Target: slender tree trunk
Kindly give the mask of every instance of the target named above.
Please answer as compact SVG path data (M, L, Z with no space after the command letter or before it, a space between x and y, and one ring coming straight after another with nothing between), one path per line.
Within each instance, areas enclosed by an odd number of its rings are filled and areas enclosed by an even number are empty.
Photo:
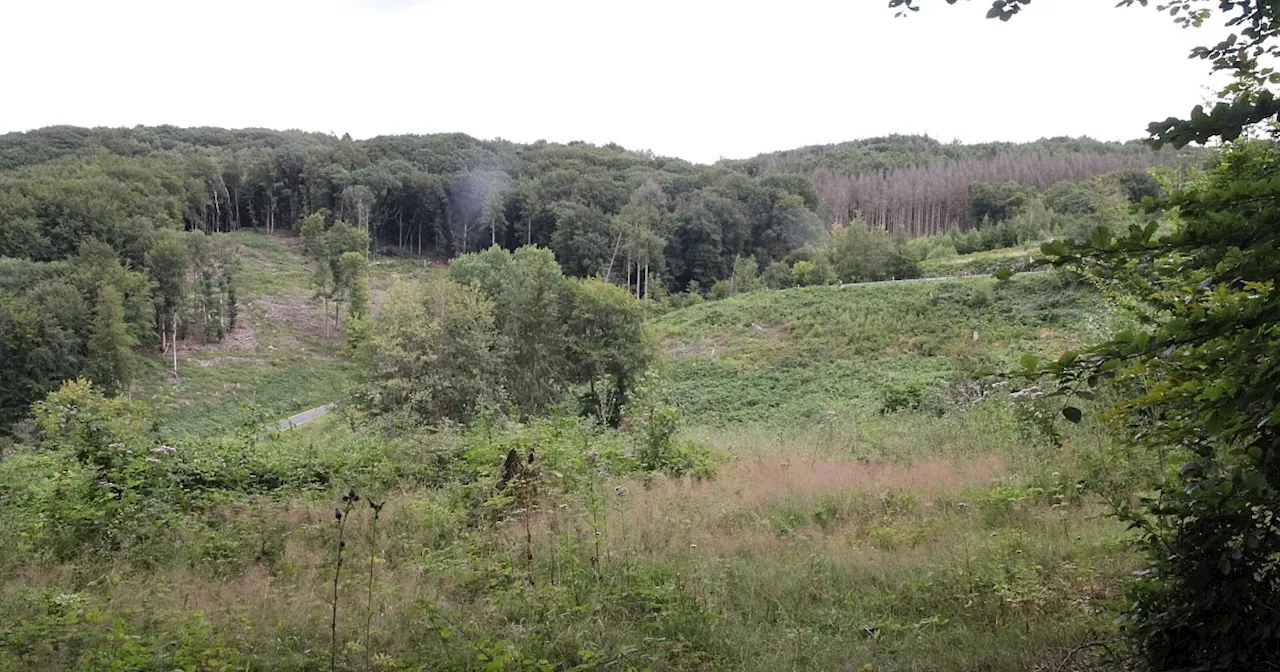
M217 233L220 229L221 213L220 204L218 196L218 191L215 186L213 189L213 231Z
M178 325L177 318L177 311L175 310L172 314L172 323L171 344L173 368L173 375L178 378L178 366L176 342Z
M614 246L611 256L605 279L607 283L610 279L611 273L617 254L622 236L622 232L620 232Z

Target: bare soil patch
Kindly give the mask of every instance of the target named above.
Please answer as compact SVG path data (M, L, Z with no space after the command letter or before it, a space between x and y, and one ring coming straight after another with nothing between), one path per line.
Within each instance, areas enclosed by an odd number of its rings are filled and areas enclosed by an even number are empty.
M307 334L313 336L324 335L328 319L323 305L312 302L310 296L304 292L296 291L284 291L274 295L254 300L253 305L262 311L264 319L293 337L285 339L287 343L296 341L296 334Z
M689 340L672 338L666 339L663 344L663 354L668 358L691 357L700 357L714 360L734 346L748 341L779 342L786 338L786 325L765 326L753 323L736 328L732 331L721 332L711 337Z
M220 352L256 349L259 345L257 331L251 323L251 319L242 308L237 318L237 328L225 335L221 341L202 342L199 338L191 338L180 340L177 345L179 355L188 354L194 352Z

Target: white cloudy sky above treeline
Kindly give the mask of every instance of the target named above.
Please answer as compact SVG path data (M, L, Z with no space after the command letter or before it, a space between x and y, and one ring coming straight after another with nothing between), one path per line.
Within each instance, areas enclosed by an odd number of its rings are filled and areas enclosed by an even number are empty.
M0 4L0 53L6 72L0 106L0 133L55 125L110 126L157 125L292 128L365 138L381 134L452 132L524 142L537 140L607 142L701 162L891 133L925 133L945 141L1024 141L1054 135L1088 135L1103 140L1141 138L1148 121L1183 115L1208 97L1206 64L1186 58L1191 47L1210 41L1212 32L1180 29L1152 8L1116 9L1114 0L1040 0L1009 24L984 19L986 0L947 6L940 0L923 0L924 12L897 20L885 0L643 0L117 0L11 0Z

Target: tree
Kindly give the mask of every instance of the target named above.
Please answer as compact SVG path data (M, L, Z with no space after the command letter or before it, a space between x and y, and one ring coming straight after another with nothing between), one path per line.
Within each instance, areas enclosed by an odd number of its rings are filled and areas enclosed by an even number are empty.
M757 255L771 260L781 258L790 252L818 239L821 234L821 224L816 214L809 209L804 199L799 195L787 193L780 196L775 203L768 221L767 228L760 232L757 238L757 248L762 253Z
M834 272L834 276L843 282L865 282L918 277L919 271L915 264L905 253L902 247L887 230L876 228L869 228L862 222L855 220L844 226L836 226L831 230L823 254Z
M364 231L367 235L371 235L372 218L375 200L373 192L369 187L362 185L350 185L343 190L341 198L342 204L342 219L353 222L356 228Z
M636 298L647 298L650 294L650 276L651 264L662 261L666 240L664 233L663 220L668 201L666 194L657 183L649 179L634 191L628 204L623 208L627 215L622 221L628 232L626 236L628 259L634 258L636 266Z
M162 352L169 353L173 350L173 373L177 373L176 343L178 332L178 320L186 297L187 271L190 259L189 250L178 235L174 234L160 239L146 255L147 269L155 290L156 321L160 336Z
M1153 566L1136 585L1134 606L1128 614L1138 646L1155 669L1269 669L1280 640L1274 617L1280 607L1280 483L1280 345L1280 297L1275 284L1279 274L1280 189L1273 179L1280 152L1268 145L1246 144L1228 149L1221 163L1202 183L1172 194L1161 206L1179 212L1179 226L1168 238L1156 239L1157 225L1136 226L1118 239L1102 228L1086 243L1054 242L1043 249L1057 264L1079 266L1145 306L1143 326L1081 353L1070 353L1037 369L1057 379L1064 393L1086 393L1102 385L1117 385L1131 396L1115 409L1132 429L1129 439L1136 445L1186 460L1177 477L1159 484L1159 495L1140 509L1121 511L1140 531ZM1079 410L1067 408L1068 419L1079 419Z
M1157 179L1148 171L1126 170L1118 171L1112 175L1114 181L1131 203L1140 203L1146 198L1158 198L1163 195L1164 191Z
M98 300L89 345L89 372L92 379L105 389L120 391L126 390L130 382L134 356L132 349L136 342L125 325L123 301L120 294L112 285L103 283L98 289Z
M439 326L439 377L432 390L436 414L466 423L489 405L497 406L503 399L504 390L500 380L501 360L500 337L495 325L492 301L476 288L444 282L433 301L432 313Z
M512 254L508 251L497 246L492 246L486 250L462 255L451 261L448 272L448 279L459 284L475 286L494 302L513 281Z
M782 289L793 286L795 283L792 276L792 268L782 261L775 261L770 263L760 277L762 283L769 289Z
M799 260L792 266L790 280L792 285L802 286L825 285L835 283L840 280L829 260L823 255L818 255L812 260Z
M368 309L369 295L368 264L367 257L359 252L349 251L342 253L339 259L339 276L341 284L338 288L338 294L341 302L345 302L348 307L348 314L352 317L364 317Z
M564 380L564 333L558 310L565 285L565 279L551 252L547 248L520 247L512 256L512 281L494 301L497 321L509 347L505 378L512 400L517 407L527 412L542 410L555 399Z
M326 254L325 247L323 240L325 232L325 214L321 212L313 212L303 219L300 226L300 236L302 253L306 258L318 261L325 258Z
M483 206L479 223L482 228L489 231L491 245L496 245L500 239L505 239L509 226L506 216L506 192L498 189L492 189L486 196Z
M609 218L603 211L577 203L568 202L557 205L556 212L558 225L552 240L552 245L561 266L569 274L582 277L603 276L607 273L611 252L612 237Z
M76 375L81 365L82 340L74 334L59 327L52 314L43 310L39 303L0 288L0 379L6 383L0 386L0 427L6 427L26 414L28 406L56 387L62 379Z
M439 336L439 325L430 319L422 294L417 286L407 281L397 280L390 289L388 298L378 316L377 327L364 364L369 377L364 394L364 403L375 411L391 414L403 413L421 419L438 420L433 400L425 383L434 376L439 354L435 346Z
M622 409L632 390L650 362L650 353L644 338L644 320L640 305L625 289L599 279L574 280L567 284L562 309L567 337L566 350L571 379L576 383L587 383L588 389L582 399L584 411L613 426L617 426L621 420Z
M190 310L186 325L189 332L197 326L202 342L220 341L232 327L233 314L236 310L234 291L234 271L236 260L226 238L208 236L199 230L187 234L190 267L183 270L184 274L189 272L195 279L191 299L186 302Z
M666 249L666 264L670 274L670 285L673 290L683 289L693 282L708 287L731 270L734 253L725 254L735 246L726 245L726 236L735 234L738 228L748 228L745 215L737 204L716 193L704 189L690 194L678 200L675 209L668 218L670 231L670 243Z
M450 265L449 279L476 288L492 302L495 326L502 340L503 379L512 403L524 413L543 410L560 393L566 380L565 333L560 313L566 280L551 251L537 246L523 246L513 253L494 247L484 252L462 255Z
M333 326L340 325L342 303L355 300L362 304L367 304L367 279L361 279L367 271L367 261L370 242L369 233L338 219L327 229L323 229L323 216L313 213L303 221L302 237L304 254L314 262L312 283L316 290L316 298L323 299L327 315L330 301L334 303ZM326 338L330 324L326 319ZM365 305L359 308L363 312Z
M1022 212L1036 198L1032 190L1025 186L1015 182L990 183L974 182L969 185L969 212L975 222L999 222L1007 220Z
M398 281L392 287L368 352L366 365L371 374L366 400L371 407L385 413L405 413L433 424L446 420L464 422L470 420L487 404L499 404L503 396L500 378L501 366L498 335L493 316L493 303L477 288L446 281L439 283L429 298L408 282Z

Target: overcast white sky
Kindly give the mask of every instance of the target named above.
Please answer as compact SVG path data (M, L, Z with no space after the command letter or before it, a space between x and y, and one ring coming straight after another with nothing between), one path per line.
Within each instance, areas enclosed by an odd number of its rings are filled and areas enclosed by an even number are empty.
M939 0L924 0L926 11L898 20L883 0L274 0L0 0L0 64L0 133L58 124L117 126L155 125L292 128L368 137L379 134L459 131L487 139L611 142L702 162L806 145L894 133L927 133L945 141L1029 140L1054 135L1087 135L1104 140L1142 137L1147 121L1185 114L1206 97L1207 65L1185 58L1191 46L1209 41L1205 32L1181 30L1151 9L1115 9L1115 0L1039 0L1009 24L985 20L986 0L948 7Z

